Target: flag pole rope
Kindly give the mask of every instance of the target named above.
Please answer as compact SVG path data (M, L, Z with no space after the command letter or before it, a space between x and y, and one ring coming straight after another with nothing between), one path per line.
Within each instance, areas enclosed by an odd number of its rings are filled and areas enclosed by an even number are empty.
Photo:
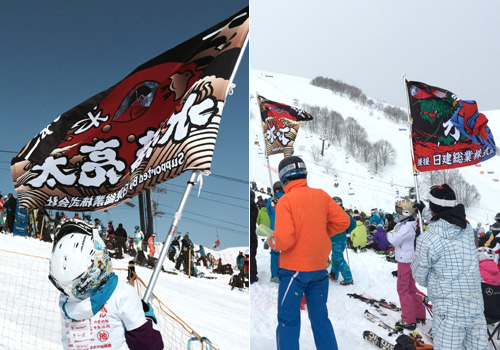
M167 256L169 247L172 240L173 235L182 216L182 212L188 197L191 190L194 185L200 171L201 170L194 170L191 175L187 183L185 191L180 203L178 209L174 215L170 229L164 243L157 262L152 274L145 293L143 298L146 303L149 303L151 296L159 275L164 262Z
M403 74L402 78L405 88L406 99L408 118L408 123L409 137L411 157L412 162L414 182L415 186L416 198L416 202L418 203L420 202L420 198L418 181L418 177L419 173L416 167L412 136L412 128L413 120L411 117L409 97L408 93L406 76L407 75ZM417 217L418 215L420 234L424 233L423 232L423 223L421 214L417 209Z

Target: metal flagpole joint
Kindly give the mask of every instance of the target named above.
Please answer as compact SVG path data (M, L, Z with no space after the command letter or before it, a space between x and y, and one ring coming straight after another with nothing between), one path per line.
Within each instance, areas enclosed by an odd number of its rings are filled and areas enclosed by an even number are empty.
M167 256L171 241L174 234L176 230L178 224L182 216L182 212L186 203L188 197L193 186L197 185L195 182L201 170L194 170L191 175L185 190L177 211L174 215L168 234L165 240L162 248L156 265L153 271L151 278L149 282L145 293L143 299L146 303L150 302L152 296L153 290L155 286L162 268L164 262Z
M413 172L416 196L416 202L419 203L420 201L419 189L417 176L419 175L415 165L415 159L414 155L412 135L411 136L412 129L412 125L413 121L411 117L410 105L408 92L407 85L407 81L404 73L402 77L404 83L406 96L407 96L407 103L408 123L409 137L411 157ZM423 222L421 214L417 209L417 214L419 222L420 233L423 234Z

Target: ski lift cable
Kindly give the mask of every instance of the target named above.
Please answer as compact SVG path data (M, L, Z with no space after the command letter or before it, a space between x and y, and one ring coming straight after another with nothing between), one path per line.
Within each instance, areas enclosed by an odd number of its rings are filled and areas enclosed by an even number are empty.
M204 215L197 213L192 212L185 210L183 210L184 213L191 214L201 217L204 217L210 219L215 220L219 222L224 222L232 225L239 226L243 228L248 228L248 225L244 225L238 224L220 219ZM158 205L164 207L172 209L176 209L177 208L173 207L163 204L159 203Z
M331 168L328 169L334 171L338 174L334 174L337 175L341 174L348 175L349 177L349 181L351 181L352 177L358 178L363 180L367 179L366 178L358 174L349 172L348 171ZM392 183L393 186L390 187L397 186L406 186L408 185L399 184L394 182L393 180L390 182L382 180L377 180L378 183L388 184L389 185ZM323 175L324 175L324 173L320 173Z
M231 196L219 193L203 190L204 193L218 195L218 196L230 198L243 201L248 201L248 198L240 198L233 196ZM184 188L186 187L182 185L172 184L167 184L168 186L172 186L177 187Z
M199 224L206 227L211 227L230 232L231 233L235 233L244 235L248 236L248 231L243 231L234 229L219 225L213 224L206 222L198 220L183 216L182 220L185 220L194 223ZM175 215L172 213L165 213L168 215Z
M222 204L231 206L232 207L236 207L248 210L248 206L242 206L230 203L219 201L212 199L202 197L198 197L197 194L191 194L188 196L193 197L197 197L197 198L205 200ZM170 190L170 192L181 194L183 194L183 192L176 191Z
M341 180L346 182L348 181L356 185L357 186L362 187L391 195L392 195L394 191L394 187L397 187L398 185L391 186L382 190L381 191L380 185L376 188L366 186L366 184L357 181L350 178L341 177L337 177L337 182ZM390 183L382 181L377 180L377 184L381 184L379 183L386 184L390 184ZM325 175L322 173L320 173L320 175ZM359 177L361 177L358 175L353 175ZM313 170L312 173L316 173ZM405 186L401 185L399 186L403 187Z

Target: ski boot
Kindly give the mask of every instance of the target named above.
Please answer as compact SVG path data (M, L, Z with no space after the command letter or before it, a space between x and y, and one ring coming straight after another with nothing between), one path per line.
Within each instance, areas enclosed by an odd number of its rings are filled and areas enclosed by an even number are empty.
M344 280L339 283L339 284L343 286L353 285L353 284L352 280L351 282L345 282Z
M426 323L426 318L417 318L416 321L418 325L419 323L423 325L427 324Z
M280 282L280 280L278 276L274 276L276 277L271 277L270 279L270 283L271 282L279 284Z
M395 327L393 327L397 330L405 329L410 330L412 331L416 329L416 323L412 323L406 322L401 320L401 321L396 322Z
M333 282L337 282L337 280L335 274L336 273L330 272L329 275L330 280Z

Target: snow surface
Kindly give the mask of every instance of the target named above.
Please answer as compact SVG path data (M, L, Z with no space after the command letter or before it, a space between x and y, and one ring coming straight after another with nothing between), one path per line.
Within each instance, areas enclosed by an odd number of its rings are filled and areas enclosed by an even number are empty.
M216 276L217 279L190 278L182 274L176 275L161 273L153 292L164 303L199 334L206 337L222 350L237 349L249 349L249 297L248 288L231 290L229 283L230 275L212 274L203 267L196 267L207 275ZM4 250L33 255L40 257L50 257L52 244L29 238L0 234L0 247ZM239 251L248 252L248 247L235 247L217 251L205 248L206 253L211 252L217 259L221 256L223 264L230 263L234 268ZM153 270L147 268L136 266L136 272L147 285ZM53 299L56 315L60 316L56 304L59 293L51 284L46 296ZM127 259L112 259L113 267L127 269L129 259L127 255ZM49 260L46 261L46 269L42 269L39 276L30 276L42 280L47 280ZM8 305L7 301L0 297L0 310L10 309L12 305ZM7 345L0 342L0 348L11 349L19 348L14 344ZM163 267L173 270L175 264L168 260ZM57 349L61 348L60 344L53 344L43 349ZM34 298L33 310L42 308ZM126 274L118 273L121 281L126 282ZM23 290L23 295L31 295L35 290ZM23 332L18 335L26 338L31 335ZM57 320L44 320L48 322L61 322Z
M352 158L345 162L345 151L335 145L328 147L319 162L314 162L310 151L312 146L321 147L320 135L310 133L303 128L299 130L295 145L295 153L304 159L308 169L308 182L311 187L321 188L333 196L341 197L346 208L356 208L369 212L371 208L380 208L386 211L394 211L397 189L401 195L406 195L409 187L414 186L411 161L408 127L406 123L397 124L390 121L378 111L372 111L328 90L311 86L310 79L254 70L250 71L250 178L256 181L259 187L267 188L273 182L278 180L277 169L282 155L269 156L270 173L263 152L264 141L256 95L287 104L300 106L303 102L309 105L325 106L342 114L344 118L353 117L367 130L371 143L386 138L398 152L394 163L371 177L367 165ZM387 261L373 251L357 254L350 250L343 253L350 266L354 281L353 286L343 286L337 283L330 283L328 303L329 315L332 322L340 349L375 349L372 345L362 339L363 330L371 330L389 340L395 341L396 336L388 337L387 331L365 319L362 312L367 309L377 315L375 310L363 302L348 297L346 293L356 293L388 300L400 305L396 287L397 279L390 274L397 269L397 265ZM251 320L251 349L275 349L275 331L277 324L277 301L278 285L270 282L270 252L263 249L260 240L257 261L259 281L250 286ZM500 157L494 157L477 167L473 166L459 169L466 180L475 184L482 197L481 203L466 209L469 221L474 225L479 221L492 224L495 213L500 212L500 183L492 181L500 176ZM311 327L305 311L302 312L300 347L305 350L315 349ZM483 112L488 118L492 133L500 139L500 111ZM400 314L392 311L385 311L389 315L381 317L391 325L400 319ZM334 189L334 175L336 175L340 186ZM349 195L349 182L354 190L355 195ZM420 194L425 198L426 189L420 187ZM326 172L325 164L334 169ZM424 294L427 289L417 286ZM496 171L492 176L488 171ZM406 101L402 101L401 106L405 105ZM270 182L269 173L273 176Z

